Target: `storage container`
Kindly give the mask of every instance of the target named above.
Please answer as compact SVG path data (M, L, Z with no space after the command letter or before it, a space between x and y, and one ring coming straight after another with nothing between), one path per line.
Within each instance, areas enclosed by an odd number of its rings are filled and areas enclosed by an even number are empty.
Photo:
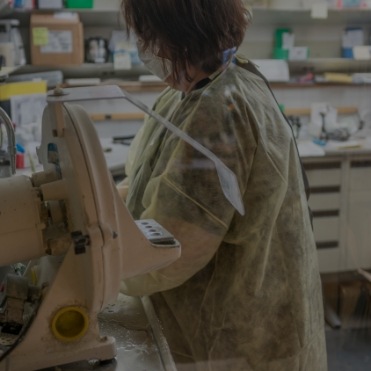
M66 0L66 8L77 8L81 9L86 8L93 8L93 0Z

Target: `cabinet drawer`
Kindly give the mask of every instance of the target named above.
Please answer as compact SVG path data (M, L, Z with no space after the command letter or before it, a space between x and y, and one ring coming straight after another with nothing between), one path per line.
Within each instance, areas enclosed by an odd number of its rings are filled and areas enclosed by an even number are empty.
M339 210L340 208L340 193L312 193L310 196L309 201L309 205L313 212L314 211L335 210Z
M307 175L310 187L337 186L341 184L341 169L342 165L341 161L336 160L330 161L325 160L318 162L308 162L303 164L305 171Z
M341 181L341 170L342 169L339 168L335 169L314 170L306 171L310 187L333 186L340 185Z
M318 256L319 265L319 269L321 273L327 273L338 272L344 270L344 264L340 248L335 248L331 249L325 249L317 250Z
M351 161L350 166L350 186L351 190L371 190L371 159L369 160L357 160Z
M314 217L313 221L313 225L315 240L318 243L322 243L330 241L339 241L339 229L340 223L339 216L335 216L331 217Z

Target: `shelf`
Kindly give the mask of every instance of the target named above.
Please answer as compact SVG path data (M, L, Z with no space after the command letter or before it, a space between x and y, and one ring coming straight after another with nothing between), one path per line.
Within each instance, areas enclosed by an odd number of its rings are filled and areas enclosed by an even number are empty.
M253 21L252 25L257 24L266 24L278 26L285 24L345 24L349 25L353 24L370 26L371 13L371 9L349 9L343 10L339 9L329 9L328 13L328 17L324 19L312 18L310 9L282 9L260 8L253 9Z
M1 17L6 18L14 18L19 20L23 27L29 27L30 19L31 14L42 14L62 11L65 12L74 12L78 13L81 20L85 27L98 27L123 28L123 19L120 10L120 0L94 0L94 8L90 9L75 9L71 8L59 9L36 9L32 10L26 9L13 9L8 6L8 0L0 0Z
M38 66L28 65L16 68L15 74L35 73L39 72L61 70L65 78L87 78L94 77L103 79L118 78L124 78L128 80L135 80L141 75L150 75L150 72L143 66L138 66L128 70L115 70L112 63L97 64L85 63L85 64L73 66ZM338 58L311 59L300 61L288 61L291 76L300 75L311 69L316 73L319 74L326 72L341 72L346 73L367 72L371 72L371 60L353 60Z
M311 57L330 57L328 58L313 58L302 61L288 61L291 76L301 75L312 69L315 73L334 72L353 73L358 72L371 72L371 60L354 60L339 58L330 58L340 55L341 45L341 29L345 26L354 24L358 26L366 25L371 29L371 9L364 10L358 9L341 10L329 9L328 19L315 19L311 17L311 11L307 9L289 9L255 8L253 23L241 48L241 52L252 59L265 59L271 56L273 41L274 29L283 26L294 26L298 45L305 45L309 47ZM116 78L123 78L134 81L139 75L150 74L144 67L137 67L131 70L114 70L111 63L104 64L84 64L80 66L49 66L45 67L31 66L25 66L16 71L17 74L56 70L61 70L65 78L73 78L96 77L103 79ZM88 30L84 36L88 37L94 32L99 32L106 38L108 29L124 29L123 21L120 17L120 6L121 0L94 0L95 9L63 9L67 11L75 11L79 13L81 21ZM1 16L12 17L19 19L23 28L29 27L30 14L44 12L39 10L29 11L13 10L6 6ZM6 5L9 0L0 0L0 9ZM27 30L22 30L24 38L27 34ZM93 27L99 29L93 31ZM103 31L100 27L106 27Z
M371 17L371 9L360 9L340 10L330 9L326 19L311 18L311 10L299 9L288 9L288 10L264 8L257 8L253 10L253 25L257 24L262 25L266 24L278 26L286 24L339 24L350 25L355 24L369 26ZM93 26L98 27L123 27L123 21L119 9L119 5L112 5L107 7L102 7L91 9L63 9L59 11L66 11L77 12L85 26L89 27ZM54 10L32 10L34 11L16 9L12 10L8 8L4 14L7 18L12 17L19 19L23 26L29 26L30 13L41 13L50 12ZM0 0L0 10L1 8L1 3L6 4L7 0Z
M15 9L13 10L7 10L4 14L4 18L13 18L18 19L23 27L29 27L31 14L43 14L52 13L57 11L74 12L78 13L81 21L85 27L109 27L113 29L117 28L119 29L123 29L124 22L122 17L118 11L106 10L82 9L72 9L50 10L32 10L34 11L24 10Z
M305 83L295 82L270 82L271 87L275 89L301 89L299 90L308 89L329 88L336 87L351 88L358 89L361 87L368 86L366 87L371 87L371 84L365 84L367 83L362 84L354 83L344 83L326 82L322 83L310 82Z
M18 68L15 74L21 74L34 73L60 70L63 74L64 78L91 78L91 77L104 79L117 78L124 78L128 80L136 80L141 75L149 75L150 73L145 67L141 66L135 67L129 70L115 70L112 63L95 64L91 63L86 63L81 65L61 66L39 66L27 65Z
M353 24L370 26L371 13L371 9L329 9L327 19L311 18L311 9L286 9L264 8L253 8L253 24L265 25L263 24L279 26L286 24L345 24L349 25ZM101 0L95 0L94 9L62 9L56 11L70 11L79 13L81 19L85 26L106 27L123 27L123 20L120 13L120 0L105 1ZM7 6L8 0L0 0L0 10L2 10L2 16L7 18L12 17L19 19L23 26L29 26L30 13L51 12L56 10L27 10L11 9Z
M300 74L308 70L308 69L312 70L316 73L333 72L353 73L360 72L371 72L371 60L357 60L341 58L318 58L314 59L311 59L299 61L288 61L290 71L291 75Z
M80 11L79 13L80 19L84 25L84 26L89 27L106 27L108 26L113 29L124 29L124 23L123 19L121 15L118 11L110 11L108 10L99 12L94 10L92 11Z

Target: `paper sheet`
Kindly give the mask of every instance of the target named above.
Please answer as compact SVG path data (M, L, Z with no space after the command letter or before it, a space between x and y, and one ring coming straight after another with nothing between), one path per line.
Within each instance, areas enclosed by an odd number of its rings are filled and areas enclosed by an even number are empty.
M323 147L320 146L313 143L312 141L308 140L301 140L297 142L300 157L306 157L323 156L325 155L325 151Z
M315 19L327 19L328 17L328 4L324 1L320 2L319 2L312 5L311 13L311 17Z

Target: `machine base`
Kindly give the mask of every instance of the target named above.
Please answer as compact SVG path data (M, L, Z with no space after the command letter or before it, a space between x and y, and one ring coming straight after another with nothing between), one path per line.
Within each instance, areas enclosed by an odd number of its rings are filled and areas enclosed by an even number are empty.
M37 353L24 355L17 352L16 351L7 357L0 365L0 371L25 371L26 369L29 371L56 365L57 364L66 364L76 362L82 359L91 360L107 361L115 358L116 354L116 345L114 337L103 337L100 342L93 345L91 343L87 344L86 348L81 348L81 345L74 351L69 350L68 352L50 353Z

